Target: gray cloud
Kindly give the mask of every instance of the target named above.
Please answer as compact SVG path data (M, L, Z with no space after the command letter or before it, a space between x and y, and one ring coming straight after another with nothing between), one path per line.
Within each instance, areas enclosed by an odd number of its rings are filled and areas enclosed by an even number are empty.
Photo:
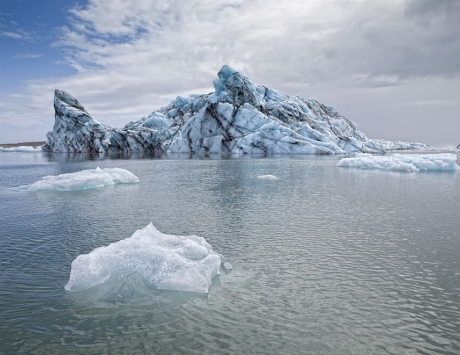
M440 105L412 105L408 102L460 101L458 90L460 67L460 28L457 24L460 14L458 1L400 0L292 1L224 1L200 0L195 2L134 0L129 3L121 0L90 0L89 4L71 9L68 25L60 30L55 46L63 51L66 63L77 70L72 77L35 81L27 84L28 109L51 128L53 120L50 104L54 88L67 90L77 97L98 120L119 126L130 120L137 119L173 99L178 94L212 92L212 82L222 64L229 64L246 73L254 82L302 96L314 97L331 105L354 121L370 136L392 139L423 140L434 143L453 140L448 124L460 130L459 118L453 110ZM433 126L434 117L427 114L427 106L450 121L442 122L438 131L431 129L429 137L423 128L399 123L405 120L425 122L420 127ZM10 118L15 117L10 106ZM383 117L384 112L392 117Z

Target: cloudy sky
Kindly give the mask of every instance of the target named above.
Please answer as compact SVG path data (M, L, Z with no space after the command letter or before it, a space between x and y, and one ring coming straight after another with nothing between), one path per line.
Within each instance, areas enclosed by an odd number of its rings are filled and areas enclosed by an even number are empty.
M82 103L94 118L107 125L122 126L130 120L135 120L168 103L179 94L206 93L213 91L211 82L222 65L228 64L249 76L253 82L293 94L316 99L331 106L356 123L368 137L423 142L435 145L457 145L460 141L460 1L456 0L243 0L179 0L173 1L125 0L0 0L0 143L41 140L54 124L53 95L55 87L70 92Z

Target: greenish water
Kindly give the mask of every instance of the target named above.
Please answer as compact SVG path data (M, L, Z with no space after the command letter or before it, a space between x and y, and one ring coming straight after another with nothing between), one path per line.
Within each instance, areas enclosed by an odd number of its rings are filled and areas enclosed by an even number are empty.
M297 157L225 159L180 159L144 157L101 159L92 157L18 153L0 153L0 354L460 354L460 173L398 173L345 169L334 166L340 157ZM119 278L85 291L69 293L63 289L69 277L71 263L78 255L130 236L151 221L159 231L170 234L202 236L232 263L233 271L216 277L208 295L156 290L135 277ZM15 192L11 187L32 183L43 177L98 167L123 167L140 177L141 183L74 192ZM279 180L260 180L257 175L275 174Z

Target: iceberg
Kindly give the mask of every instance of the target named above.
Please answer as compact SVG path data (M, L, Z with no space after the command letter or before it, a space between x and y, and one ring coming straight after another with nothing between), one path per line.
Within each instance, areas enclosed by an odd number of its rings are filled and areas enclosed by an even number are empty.
M0 152L41 152L43 151L41 147L26 146L22 146L6 148L0 146Z
M151 223L145 228L138 230L130 237L115 243L95 249L88 254L79 255L72 263L69 281L65 286L66 291L77 291L87 289L106 282L110 277L124 275L139 276L149 284L160 289L207 293L215 276L220 274L221 258L206 241L203 237L195 236L182 236L162 234Z
M52 132L48 132L46 145L42 146L42 150L56 152L73 152L84 153L89 152L104 153L111 144L111 139L116 130L105 126L101 124L90 116L84 107L73 97L65 91L55 90L54 102L55 116L55 124Z
M111 168L101 169L98 167L95 169L91 169L73 173L63 174L55 176L45 176L40 180L30 185L21 186L13 189L19 191L34 191L51 190L66 191L83 190L103 187L104 186L125 183L139 183L139 178L127 170L119 168Z
M368 139L365 134L359 131L354 123L344 117L331 107L312 99L289 95L262 85L254 85L250 79L242 73L224 65L217 74L218 78L213 81L215 91L209 94L184 96L179 96L167 106L155 111L135 122L130 122L120 129L109 127L95 120L75 98L65 91L56 90L54 95L55 123L52 131L48 132L46 144L42 147L44 151L59 152L82 152L141 151L145 150L160 153L231 154L279 154L283 153L304 154L342 154L359 152L372 153L381 153L389 150L426 149L428 145L417 143L394 142Z
M456 163L457 157L455 154L445 153L443 154L395 154L387 156L375 156L368 154L359 154L353 158L345 158L340 160L336 165L340 167L347 167L361 169L376 169L393 171L408 172L433 171L453 171L460 170L460 168Z
M262 175L258 176L259 179L270 180L278 180L278 178L276 176L272 175Z

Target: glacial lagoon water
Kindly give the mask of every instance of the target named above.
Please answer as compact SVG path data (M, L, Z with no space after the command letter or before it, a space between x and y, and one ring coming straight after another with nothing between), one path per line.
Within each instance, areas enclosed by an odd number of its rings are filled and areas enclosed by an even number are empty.
M0 354L460 354L460 173L406 173L344 169L335 166L340 157L305 156L231 159L121 156L107 158L38 153L2 153L0 162ZM202 236L233 265L233 270L215 277L208 294L156 290L135 275L113 278L101 285L80 292L68 292L63 289L69 278L71 262L79 255L128 237L151 222L159 231L170 234ZM63 192L58 191L18 192L10 188L33 183L44 176L97 168L125 168L140 178L139 184L123 184L85 191ZM258 179L264 175L275 175L278 179Z

